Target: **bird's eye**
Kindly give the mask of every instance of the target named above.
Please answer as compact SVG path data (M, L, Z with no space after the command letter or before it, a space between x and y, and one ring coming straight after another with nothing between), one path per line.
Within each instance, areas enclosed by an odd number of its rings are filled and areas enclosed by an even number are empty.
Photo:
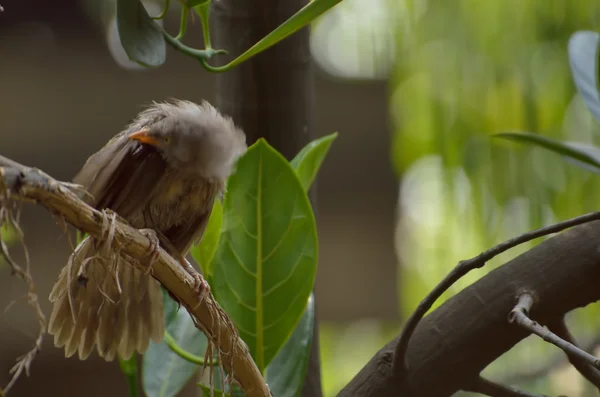
M171 139L170 136L165 136L164 138L164 142L168 144L169 143Z

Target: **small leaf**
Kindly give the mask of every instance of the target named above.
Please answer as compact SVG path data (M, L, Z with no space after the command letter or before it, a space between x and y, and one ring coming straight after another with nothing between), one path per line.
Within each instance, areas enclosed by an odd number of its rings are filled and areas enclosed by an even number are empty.
M585 102L597 121L600 121L600 97L598 91L598 51L600 40L600 34L590 31L580 31L573 34L569 40L568 47L568 52L573 78L578 90Z
M322 14L343 0L312 0L297 12L242 54L224 66L218 67L209 66L206 62L202 62L203 66L208 70L214 72L223 72L229 70L239 64L276 44L309 24Z
M143 388L147 397L171 397L176 395L196 372L200 367L184 359L171 350L164 340L158 344L151 342L149 347L143 358L142 379ZM191 354L202 357L207 347L207 341L205 335L196 328L186 309L181 306L177 312L177 305L171 298L167 296L174 305L165 306L165 319L167 331L173 338L177 344Z
M292 167L294 168L305 190L308 191L315 178L324 159L328 152L331 145L338 135L337 132L311 142L302 149L294 158L291 162Z
M242 338L248 346L261 373L288 339L302 316L313 287L317 261L317 241L315 220L306 192L288 161L262 138L252 145L238 163L237 170L228 180L228 191L224 201L222 232L214 262L213 279L213 291L219 302L235 323Z
M223 205L218 199L214 204L206 229L199 244L193 246L190 251L193 258L199 265L203 274L210 284L212 275L214 254L215 255L219 240L223 221Z
M148 14L144 6L140 0L117 0L116 22L121 43L130 60L146 67L157 67L163 64L166 59L166 43L160 30L154 21Z
M532 144L549 150L562 155L569 161L581 167L593 172L600 173L600 149L594 146L576 142L563 142L536 134L528 133L518 133L507 132L494 135L497 137Z
M299 395L304 384L313 337L314 315L314 296L311 294L305 311L300 321L291 336L266 369L266 380L272 392L273 396L282 397L295 397Z

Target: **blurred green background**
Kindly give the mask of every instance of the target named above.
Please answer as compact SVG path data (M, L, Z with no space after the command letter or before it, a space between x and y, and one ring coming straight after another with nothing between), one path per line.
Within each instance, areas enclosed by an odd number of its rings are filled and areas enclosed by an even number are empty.
M311 48L315 62L318 136L340 131L319 178L318 219L321 249L317 287L318 316L320 324L324 395L333 397L387 341L400 331L401 324L427 292L461 259L469 258L503 240L534 228L596 209L600 193L598 178L546 151L492 139L490 134L511 129L536 132L555 138L600 144L600 129L574 88L567 58L567 39L577 30L596 29L600 21L600 2L588 0L345 0L313 25ZM0 16L0 151L16 160L39 167L62 179L70 179L86 158L124 125L144 103L169 97L215 100L214 79L192 60L171 51L164 66L156 70L141 70L127 60L117 40L110 6L93 0L72 0L55 3L0 1L6 10ZM530 337L485 370L490 378L542 394L578 396L598 396L552 346ZM23 396L45 389L46 395L61 396L78 382L85 382L92 395L125 394L126 387L116 365L94 360L80 364L76 359L65 360L49 341L32 368L32 382L22 378L12 395ZM33 260L33 273L45 298L68 252L67 242L44 211L27 209L23 221ZM25 293L18 281L1 276L0 303L18 301L0 320L0 381L4 383L13 360L29 346L36 320L20 297ZM598 304L570 314L568 321L575 336L587 347L598 345ZM444 296L450 296L498 265L533 246L528 243L495 259L487 268L469 274ZM191 27L188 36L199 38L189 44L201 45L198 25ZM175 31L178 17L175 11L164 24ZM182 395L196 395L192 384ZM162 3L146 3L155 12Z

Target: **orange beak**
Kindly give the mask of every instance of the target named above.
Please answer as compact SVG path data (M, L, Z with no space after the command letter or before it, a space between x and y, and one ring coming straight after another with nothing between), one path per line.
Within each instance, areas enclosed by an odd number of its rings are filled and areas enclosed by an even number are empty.
M147 144L153 146L158 146L159 142L157 139L148 135L149 130L147 129L143 129L129 135L128 138L131 140L136 140L140 142L140 143Z

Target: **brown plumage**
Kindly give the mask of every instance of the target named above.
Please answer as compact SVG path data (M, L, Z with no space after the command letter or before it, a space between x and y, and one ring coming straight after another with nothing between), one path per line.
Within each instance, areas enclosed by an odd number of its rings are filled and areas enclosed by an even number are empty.
M199 105L186 101L174 101L167 103L156 103L140 113L128 127L113 138L98 152L91 156L74 179L75 183L82 184L91 195L83 199L98 209L110 208L137 229L151 229L156 232L163 248L178 259L187 253L193 243L201 238L215 199L221 197L228 176L237 159L246 149L245 134L228 118L223 116L206 101ZM80 359L87 358L96 345L99 355L112 361L117 354L126 360L135 352L143 353L147 348L150 340L161 341L164 333L162 298L159 283L150 276L134 268L126 257L106 256L96 241L88 237L79 245L60 275L50 294L53 308L49 324L49 333L53 335L56 347L64 347L66 356L71 356L77 352Z

